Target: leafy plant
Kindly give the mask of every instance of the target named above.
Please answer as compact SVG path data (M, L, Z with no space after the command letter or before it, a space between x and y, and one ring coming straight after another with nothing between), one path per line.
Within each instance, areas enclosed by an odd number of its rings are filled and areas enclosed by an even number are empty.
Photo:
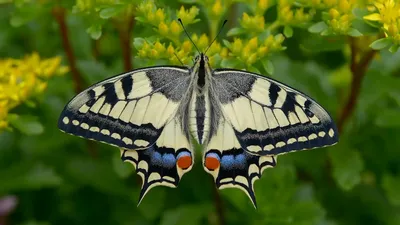
M400 80L400 56L398 49L400 42L400 4L393 0L200 0L160 1L102 0L70 0L60 1L38 0L0 1L0 196L0 210L11 196L13 205L4 213L0 212L0 224L269 224L399 224L399 184ZM140 183L131 166L122 163L115 148L69 136L58 131L56 125L59 114L69 99L89 85L119 73L141 67L165 64L191 66L193 57L198 53L179 23L177 18L181 18L191 38L200 51L206 51L213 68L227 67L257 72L283 82L312 96L332 113L340 132L340 143L333 147L293 153L280 157L276 168L265 171L264 176L255 185L259 209L255 211L245 195L237 190L216 191L210 176L202 170L199 151L193 171L184 177L177 189L159 188L152 190L137 208L136 204ZM212 40L217 36L225 19L227 23L213 44Z

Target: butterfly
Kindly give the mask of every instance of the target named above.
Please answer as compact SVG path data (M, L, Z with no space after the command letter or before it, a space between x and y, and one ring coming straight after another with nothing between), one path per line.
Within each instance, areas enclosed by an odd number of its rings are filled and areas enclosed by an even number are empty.
M277 162L277 156L289 152L332 145L338 142L338 131L329 113L315 101L305 94L284 84L259 74L233 69L211 69L207 55L200 52L191 68L183 66L159 66L137 69L105 80L91 86L77 95L66 105L60 116L58 123L59 129L69 134L106 143L120 148L122 160L132 163L142 180L139 204L150 189L157 186L177 187L183 175L192 169L194 162L194 141L203 146L202 164L205 171L213 176L216 185L219 189L230 188L237 188L246 193L255 207L257 206L254 190L254 182L259 179L266 168L275 167Z

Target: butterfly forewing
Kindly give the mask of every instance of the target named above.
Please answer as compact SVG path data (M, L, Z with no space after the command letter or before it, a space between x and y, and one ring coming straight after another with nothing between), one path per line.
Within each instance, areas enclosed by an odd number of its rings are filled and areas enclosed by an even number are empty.
M190 76L189 70L185 68L173 67L155 67L137 70L108 79L92 86L79 94L68 103L61 114L58 125L60 129L68 133L86 138L95 140L128 149L138 149L145 148L153 144L158 138L167 122L171 120L176 114L180 105L182 97L186 95L189 90Z
M335 144L338 140L337 129L330 116L321 106L309 97L304 94L278 82L259 75L247 72L232 70L215 70L212 79L213 93L220 103L221 111L226 120L230 123L239 142L242 148L253 154L264 155L276 155L286 153L291 151L315 148Z

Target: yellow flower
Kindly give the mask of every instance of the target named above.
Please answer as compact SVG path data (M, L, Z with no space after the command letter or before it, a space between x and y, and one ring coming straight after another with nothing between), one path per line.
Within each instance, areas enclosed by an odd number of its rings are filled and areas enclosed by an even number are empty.
M264 31L265 24L264 17L261 15L250 16L246 13L243 13L240 23L242 27L251 31L257 32L261 32Z
M206 49L208 47L209 43L209 39L207 35L206 34L202 34L196 44L200 51L202 51Z
M174 36L179 36L182 31L182 29L180 25L174 20L170 23L169 28L170 26L170 30Z
M172 57L174 54L175 50L171 43L170 43L167 49L167 53L169 57Z
M240 54L241 50L242 52L243 45L242 40L239 38L235 38L233 43L232 46L231 52L236 55Z
M155 23L159 23L165 20L166 15L165 14L163 9L157 9L157 10L155 14Z
M267 8L268 8L269 4L268 0L259 0L257 4L257 10L258 14L263 14Z
M221 2L222 1L219 0L215 1L215 2L211 9L212 9L211 12L212 10L212 15L217 17L220 16L221 13L223 13L223 8L221 4Z
M163 22L161 22L158 26L158 30L160 34L165 36L168 35L169 31L169 29L167 25Z
M181 18L182 22L186 25L188 25L196 22L196 20L195 19L199 12L199 10L196 6L192 6L189 10L185 10L184 6L181 6L180 10L176 12L177 18Z
M387 26L390 24L394 23L398 20L400 19L400 4L395 2L394 0L385 0L381 3L377 1L373 3L378 11L378 13L374 13L366 16L364 16L364 19L372 21L378 21Z
M193 44L188 40L184 41L182 45L182 49L186 52L191 52Z
M55 75L65 74L68 70L68 68L61 65L61 57L55 57L47 59L41 59L37 53L34 53L22 59L0 59L0 130L8 126L7 118L8 114L11 110L30 98L43 92L47 86L47 79Z

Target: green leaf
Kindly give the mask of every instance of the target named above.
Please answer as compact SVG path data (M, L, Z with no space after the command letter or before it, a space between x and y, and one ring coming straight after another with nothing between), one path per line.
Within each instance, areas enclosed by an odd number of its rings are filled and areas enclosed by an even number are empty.
M391 44L392 44L392 42L391 38L383 38L379 39L370 44L370 46L371 48L376 50L380 50L385 48Z
M364 35L361 33L361 32L354 28L350 28L347 34L350 36L355 37L359 37Z
M98 24L97 25L93 25L91 26L86 30L90 35L93 39L97 40L101 37L102 33L102 26Z
M285 26L283 32L284 35L288 38L292 37L293 35L293 28L289 26Z
M269 60L263 60L262 63L265 70L268 74L273 75L274 71L274 67L273 63Z
M364 8L356 7L352 10L353 15L357 18L363 20L363 17L371 13L367 10L369 9Z
M137 50L141 49L143 45L146 41L144 38L134 38L134 42L133 43L134 46Z
M399 48L400 45L396 44L395 44L393 45L389 48L389 50L392 54L393 53L397 52Z
M384 174L382 184L382 186L386 193L387 197L391 204L395 205L400 206L400 191L399 193L400 187L400 176L393 176L389 174Z
M123 8L119 6L115 6L113 7L105 8L100 11L100 14L99 14L102 19L108 19L117 15Z
M375 120L375 123L377 126L389 128L392 127L392 128L396 127L400 127L400 110L392 109L385 109L380 111Z
M230 49L231 47L231 43L227 40L223 39L222 41L226 47Z
M337 145L330 150L330 157L332 162L333 172L333 177L338 185L344 190L351 190L355 186L360 183L361 179L360 174L364 168L364 163L360 153L356 150L348 148L342 145Z
M43 125L39 122L37 117L29 115L21 115L11 114L8 116L8 120L12 126L21 132L27 135L39 135L39 134L43 133L44 129Z
M312 25L308 28L308 31L312 33L320 33L328 28L328 27L324 21L321 21Z
M261 73L258 68L257 68L253 66L248 66L247 69L248 71L259 74Z
M245 33L246 31L245 29L236 27L237 28L233 28L231 29L227 32L227 36L235 36Z

